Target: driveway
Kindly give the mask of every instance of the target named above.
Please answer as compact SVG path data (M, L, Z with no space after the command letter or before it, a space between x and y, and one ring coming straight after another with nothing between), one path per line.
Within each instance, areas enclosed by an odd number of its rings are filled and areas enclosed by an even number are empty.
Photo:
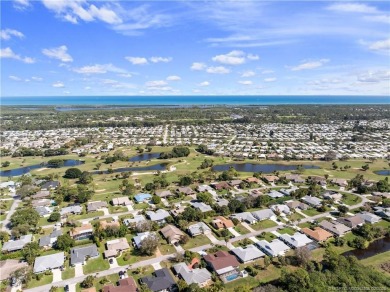
M176 245L178 246L174 245L173 245L177 252L180 253L184 253L185 251L181 245Z
M83 265L81 264L76 264L75 267L75 277L78 277L84 275L83 270Z
M245 222L241 222L241 225L245 227L245 228L251 232L255 232L255 231L249 224Z
M161 267L160 262L156 262L158 263L153 263L152 266L153 267L155 271L163 268Z
M110 264L110 269L113 268L115 268L119 266L117 262L117 259L116 258L112 258L113 262L114 263Z
M235 227L229 227L228 230L235 236L240 236L241 234L237 232L234 228Z
M126 205L126 206L129 212L130 211L134 211L133 206L131 205Z
M104 215L110 215L108 208L101 208L100 211L103 211Z
M212 243L216 244L220 244L220 242L213 234L209 233L205 234Z
M255 243L259 242L259 239L258 239L254 236L248 238L250 239L250 240Z
M62 271L59 269L54 269L53 271L52 269L53 277L53 282L52 280L53 284L55 282L61 281L62 279Z

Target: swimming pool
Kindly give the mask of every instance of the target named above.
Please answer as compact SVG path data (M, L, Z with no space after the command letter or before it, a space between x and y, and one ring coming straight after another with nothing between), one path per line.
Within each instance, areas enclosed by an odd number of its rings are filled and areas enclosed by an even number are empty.
M240 276L237 274L231 274L233 275L229 275L226 277L226 281L232 281L238 278Z

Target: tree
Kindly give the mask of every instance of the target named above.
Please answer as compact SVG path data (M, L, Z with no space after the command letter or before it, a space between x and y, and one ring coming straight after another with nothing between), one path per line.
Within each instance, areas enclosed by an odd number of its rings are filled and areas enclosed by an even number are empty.
M49 222L55 222L59 221L61 217L60 213L56 212L52 212L54 213L51 213L48 219Z
M180 237L180 242L179 240L180 244L186 244L189 240L189 236L185 234Z
M192 177L188 176L183 176L179 178L179 185L182 186L186 186L190 185L193 181Z
M27 224L34 227L38 224L40 217L39 213L34 209L30 208L22 208L24 209L20 209L16 210L14 214L12 215L10 220L13 227L23 224Z
M40 255L40 248L38 242L32 242L25 245L25 246L22 250L22 254L23 258L27 261L29 265L33 265L34 262L36 257Z
M82 288L90 288L94 286L94 277L90 275L86 277L80 284Z
M23 267L16 270L10 274L10 279L13 279L17 285L27 283L31 278L32 273L30 267Z
M271 263L271 260L269 256L266 255L264 258L264 265L266 269Z
M213 201L213 198L211 194L207 192L203 192L205 193L201 193L197 194L197 199L206 204L211 205L212 205Z
M297 261L298 265L302 266L306 266L306 264L310 261L311 257L311 251L305 246L295 249L295 257Z
M82 171L80 169L76 168L70 168L65 171L64 179L65 178L73 179L80 178L82 174Z
M348 245L354 248L361 249L366 249L368 247L369 243L366 239L360 236L356 236L353 240L348 242Z
M152 229L152 222L148 220L146 220L138 222L135 228L138 233L142 233L144 232L151 231Z
M282 271L282 274L280 280L281 284L289 290L287 291L298 292L311 288L310 287L310 278L308 272L303 269L300 268L296 270L289 273L285 272L287 271Z
M8 233L5 231L0 231L0 242L3 243L9 241L10 237Z
M348 207L343 205L339 205L338 207L338 211L342 214L346 214L349 210L349 209Z
M363 171L367 171L369 169L369 165L367 164L366 164L361 167Z
M140 250L141 254L148 255L150 256L154 254L159 244L159 238L154 234L150 234L140 242Z
M79 178L79 182L82 184L88 184L92 182L93 181L93 177L92 174L86 171L82 172L82 173Z
M63 166L64 166L65 161L62 159L52 159L47 162L47 166L51 168L59 168Z
M75 245L75 241L69 234L66 234L58 236L57 241L55 245L55 248L59 250L65 251L69 251L71 247L72 247Z
M157 204L161 203L161 197L157 196L158 195L154 195L153 194L152 199L153 204Z
M9 161L5 161L1 163L2 167L7 167L11 164L10 163Z

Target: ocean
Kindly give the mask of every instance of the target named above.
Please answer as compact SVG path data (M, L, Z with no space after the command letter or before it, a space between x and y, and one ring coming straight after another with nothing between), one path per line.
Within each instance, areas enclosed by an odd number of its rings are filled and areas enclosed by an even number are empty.
M45 106L46 105L54 106L67 105L105 105L150 106L169 106L214 105L225 105L229 106L238 105L267 105L290 104L390 104L390 96L232 96L227 96L72 96L18 97L1 97L1 105Z

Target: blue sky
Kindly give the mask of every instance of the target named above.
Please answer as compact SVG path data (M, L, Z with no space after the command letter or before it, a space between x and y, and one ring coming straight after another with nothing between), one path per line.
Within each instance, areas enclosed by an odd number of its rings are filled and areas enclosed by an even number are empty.
M19 0L1 2L1 95L7 96L120 95L230 95L242 94L265 95L390 95L390 3L377 1L356 2L338 1L101 1L69 0L46 0L40 1Z

